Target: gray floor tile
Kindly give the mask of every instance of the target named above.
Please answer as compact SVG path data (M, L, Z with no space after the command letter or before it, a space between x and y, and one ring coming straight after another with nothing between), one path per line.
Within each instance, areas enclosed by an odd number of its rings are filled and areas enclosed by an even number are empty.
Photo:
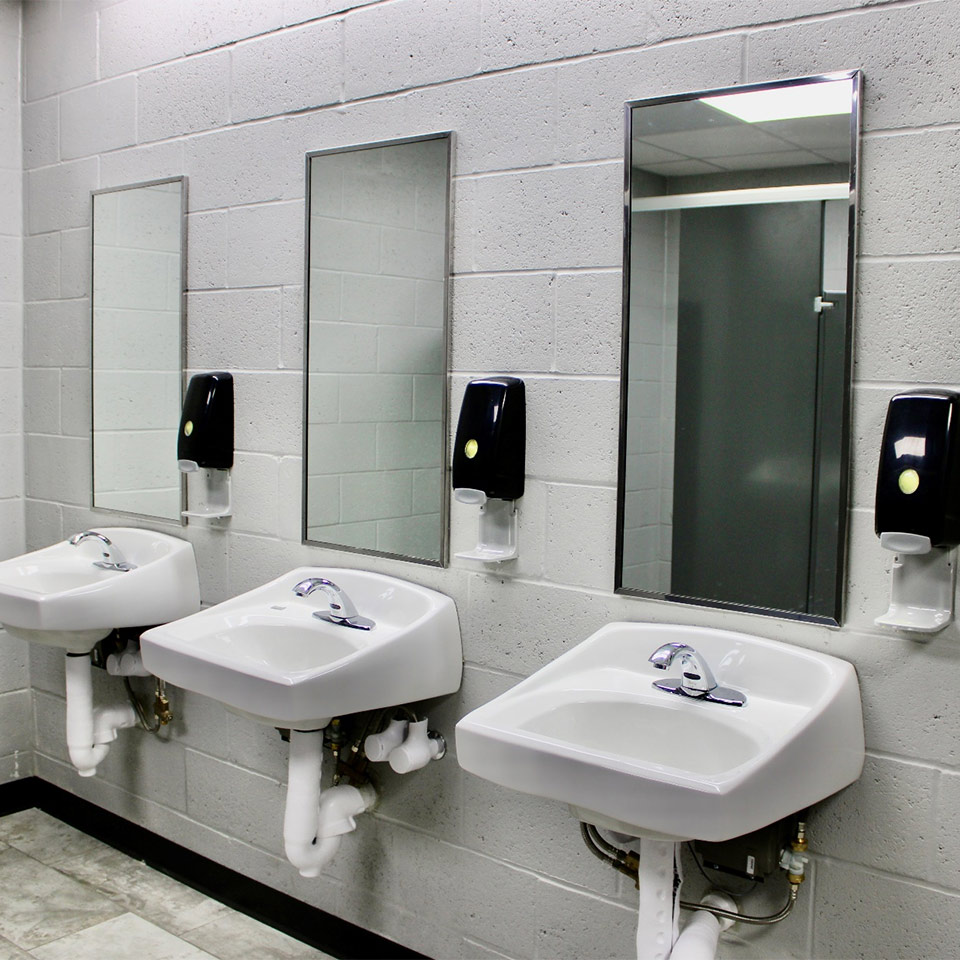
M112 848L107 848L90 856L83 856L60 862L55 867L60 871L89 884L127 910L160 926L171 933L179 935L229 912L229 908L181 883Z
M37 809L29 809L0 818L0 840L43 863L52 864L75 857L89 855L109 848L105 844Z
M141 918L127 913L32 950L32 956L38 960L130 960L141 957L153 960L212 960L211 955Z
M0 937L0 960L32 960L31 955L27 953L5 938Z
M231 911L229 914L184 934L184 939L201 947L220 960L320 960L333 960L328 955L286 935L244 914Z
M122 913L122 909L100 893L15 849L11 848L0 852L0 888L4 893L0 916L0 934L18 946L28 950Z

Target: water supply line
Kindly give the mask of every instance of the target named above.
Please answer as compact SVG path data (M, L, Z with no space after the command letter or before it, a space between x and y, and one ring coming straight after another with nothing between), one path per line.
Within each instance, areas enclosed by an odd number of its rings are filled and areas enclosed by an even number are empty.
M321 794L322 757L324 735L323 730L305 731L291 730L287 790L283 830L285 855L304 877L316 877L337 853L343 835L356 829L356 816L373 808L377 798L376 792L370 783L359 786L340 784L329 788Z
M679 905L682 909L706 912L720 919L754 925L766 925L781 922L791 913L797 901L800 884L804 882L807 857L803 855L807 849L806 822L800 821L797 826L797 831L789 850L785 849L780 862L781 868L787 871L787 879L789 886L788 899L782 908L774 914L763 916L744 915L713 902L699 903L681 900ZM638 878L639 857L635 852L622 850L605 840L594 825L581 822L580 827L584 842L594 855L636 882Z

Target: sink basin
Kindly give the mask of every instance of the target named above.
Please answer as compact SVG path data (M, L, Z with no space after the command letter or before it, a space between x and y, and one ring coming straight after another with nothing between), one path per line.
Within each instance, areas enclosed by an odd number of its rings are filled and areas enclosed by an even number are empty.
M816 803L858 779L864 761L864 743L859 689L853 666L837 658L748 635L706 628L621 622L608 625L507 692L462 718L456 729L457 756L463 769L506 787L568 803L578 819L625 833L666 839L720 841L746 834ZM719 683L746 693L746 705L738 707L674 695L653 687L652 682L680 672L657 670L647 659L661 644L676 641L692 645L713 668Z
M271 725L306 730L322 728L335 716L407 703L451 693L459 689L462 667L460 632L455 606L448 596L402 580L360 570L301 567L249 592L181 620L148 630L141 637L142 657L147 670L172 684L217 699L236 711ZM324 577L342 587L361 615L376 622L369 631L320 620L312 614L330 609L322 592L297 597L293 586L311 577Z
M37 643L59 647L71 653L85 653L115 628L145 626L187 615L199 609L200 601L196 564L192 544L181 539L149 530L117 527L99 529L135 568L127 571L101 569L93 565L102 556L99 541L89 539L73 547L68 540L0 563L0 622L9 634Z

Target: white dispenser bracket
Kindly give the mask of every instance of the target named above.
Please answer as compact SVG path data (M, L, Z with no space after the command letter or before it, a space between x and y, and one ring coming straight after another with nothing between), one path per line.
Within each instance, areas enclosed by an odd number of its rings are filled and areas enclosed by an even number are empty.
M182 511L181 516L187 518L212 519L230 517L232 513L231 473L230 469L201 468L193 461L179 460L178 465L180 470L188 475L192 473L197 475L197 482L189 486L190 492L195 497L196 509Z
M955 568L952 548L931 547L929 539L909 534L885 533L881 537L881 545L896 552L892 566L890 606L886 614L874 620L878 626L908 631L929 636L945 628L954 618Z
M463 488L455 490L455 499L467 503L480 503L478 541L474 550L455 553L455 557L493 563L514 559L518 556L518 537L519 515L516 500L487 499L482 491Z

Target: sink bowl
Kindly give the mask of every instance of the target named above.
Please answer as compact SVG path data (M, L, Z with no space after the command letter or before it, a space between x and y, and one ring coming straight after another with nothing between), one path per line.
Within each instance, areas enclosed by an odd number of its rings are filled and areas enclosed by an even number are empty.
M181 539L149 530L117 527L99 529L136 568L128 571L106 570L93 565L101 556L100 542L90 539L72 547L68 540L0 563L0 623L8 633L32 642L59 647L71 653L85 653L115 628L144 626L188 615L201 607L196 564L192 544Z
M454 692L461 685L462 657L459 626L454 603L448 596L402 580L360 570L301 567L249 592L181 620L148 630L140 639L145 668L170 683L220 701L236 711L273 726L307 730L323 728L335 716L417 701ZM360 614L376 622L369 631L327 622L312 615L330 609L322 592L297 597L293 586L311 577L324 577L336 583L352 600Z
M457 758L464 769L506 787L568 803L578 819L625 833L666 839L720 841L740 836L795 813L849 785L859 777L865 755L859 686L852 665L837 658L748 635L706 628L621 622L608 625L507 692L462 718L456 729ZM669 694L651 685L669 675L648 662L649 655L663 643L678 641L692 645L714 669L719 683L746 693L746 705L738 707Z

